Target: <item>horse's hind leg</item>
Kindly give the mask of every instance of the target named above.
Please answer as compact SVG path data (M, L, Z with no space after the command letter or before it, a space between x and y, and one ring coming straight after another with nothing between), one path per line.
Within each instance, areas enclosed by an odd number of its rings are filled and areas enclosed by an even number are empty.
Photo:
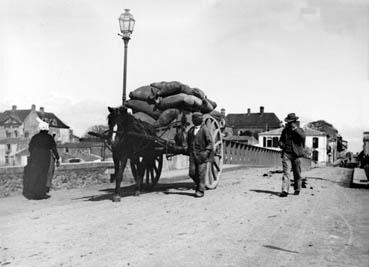
M113 202L119 202L121 197L120 196L120 187L123 177L124 169L125 169L128 157L123 155L120 161L118 172L115 176L116 184L116 185L113 197Z

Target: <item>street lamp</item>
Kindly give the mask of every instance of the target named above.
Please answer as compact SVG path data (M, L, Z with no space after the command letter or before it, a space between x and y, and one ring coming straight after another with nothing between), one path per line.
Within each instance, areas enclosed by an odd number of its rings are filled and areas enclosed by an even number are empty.
M132 33L134 28L135 20L133 16L129 13L130 9L125 9L125 12L121 14L118 20L119 20L121 34L118 35L122 37L122 38L124 42L124 58L123 79L123 89L122 104L124 105L126 101L126 84L127 64L127 55L128 41L130 40L130 36Z

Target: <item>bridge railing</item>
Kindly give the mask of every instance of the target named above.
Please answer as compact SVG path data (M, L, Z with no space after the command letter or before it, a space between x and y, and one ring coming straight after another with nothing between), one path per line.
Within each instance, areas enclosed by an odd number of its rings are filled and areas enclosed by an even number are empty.
M258 167L281 167L281 152L276 150L260 147L249 145L234 141L225 140L223 141L224 147L224 164L239 164ZM311 159L307 158L301 158L301 166L303 169L310 168L312 164Z

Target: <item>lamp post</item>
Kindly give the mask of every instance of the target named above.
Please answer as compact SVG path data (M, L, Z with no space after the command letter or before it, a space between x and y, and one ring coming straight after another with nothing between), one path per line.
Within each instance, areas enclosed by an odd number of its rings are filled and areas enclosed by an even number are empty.
M127 56L128 42L133 31L135 22L135 20L131 13L130 15L129 9L125 9L125 12L121 14L118 20L119 20L121 34L117 35L121 36L124 42L124 56L123 77L123 88L122 105L124 105L126 101L126 84L127 64Z

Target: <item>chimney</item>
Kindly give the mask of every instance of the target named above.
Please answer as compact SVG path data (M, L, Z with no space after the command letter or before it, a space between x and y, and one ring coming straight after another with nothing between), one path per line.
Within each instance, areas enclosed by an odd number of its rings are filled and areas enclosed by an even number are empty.
M41 113L44 113L44 107L40 107L39 110Z
M251 109L249 107L247 110L247 115L250 115L251 111Z
M226 112L225 108L222 108L221 110L221 114L224 118L226 113Z
M17 106L16 105L12 105L12 111L16 111L17 110Z
M264 113L264 106L260 106L260 114L263 115Z
M36 107L35 104L32 104L31 109L33 111L35 111Z

